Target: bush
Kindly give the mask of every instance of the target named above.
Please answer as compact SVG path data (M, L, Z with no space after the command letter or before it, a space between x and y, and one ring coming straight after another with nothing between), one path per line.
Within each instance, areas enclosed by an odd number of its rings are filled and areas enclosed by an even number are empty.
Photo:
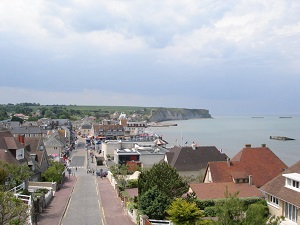
M260 198L244 198L242 199L241 199L243 203L246 208L246 210L249 206L250 205L256 203L260 203L264 205L267 205L265 201L266 200L264 200Z
M29 193L28 189L24 189L21 194L24 195L30 195L30 191Z
M195 202L197 206L200 210L204 210L206 207L215 206L216 202L216 201L211 199L207 200L198 200L198 198Z
M37 193L42 193L47 194L49 191L49 189L45 188L41 188L39 189L38 189L34 192Z
M138 186L138 180L128 180L127 185L128 188L137 188Z
M210 207L206 207L204 210L204 213L206 217L215 217L216 215L216 207L212 206L208 206Z

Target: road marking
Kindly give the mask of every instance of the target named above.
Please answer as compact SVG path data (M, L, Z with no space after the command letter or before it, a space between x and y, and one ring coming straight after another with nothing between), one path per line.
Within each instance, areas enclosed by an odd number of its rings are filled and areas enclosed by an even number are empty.
M71 166L68 168L75 169L76 169L76 166ZM77 166L78 170L80 168L84 168L84 166L79 166L81 167Z
M67 207L65 211L64 218L66 217L70 203L71 203L71 197L67 205Z

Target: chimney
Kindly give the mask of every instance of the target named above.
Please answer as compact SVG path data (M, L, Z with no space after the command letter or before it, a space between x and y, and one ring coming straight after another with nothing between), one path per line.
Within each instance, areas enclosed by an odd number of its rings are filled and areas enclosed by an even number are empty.
M231 158L227 157L227 165L230 166L230 159Z
M266 148L266 144L261 144L261 147Z
M253 183L252 179L252 175L249 175L249 185L251 186Z
M26 136L22 135L20 137L20 143L25 144L25 137Z
M245 148L251 148L251 144L245 144Z

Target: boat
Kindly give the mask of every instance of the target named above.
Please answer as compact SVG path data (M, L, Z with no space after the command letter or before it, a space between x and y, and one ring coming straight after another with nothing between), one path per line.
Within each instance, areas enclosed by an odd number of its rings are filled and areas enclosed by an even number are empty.
M283 141L288 140L295 140L295 139L283 136L270 136L270 139L279 140L285 140Z

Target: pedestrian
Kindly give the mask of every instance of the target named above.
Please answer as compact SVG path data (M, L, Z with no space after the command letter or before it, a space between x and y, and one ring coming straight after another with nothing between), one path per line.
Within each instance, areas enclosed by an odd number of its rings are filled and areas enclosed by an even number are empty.
M93 174L94 176L94 172L95 172L93 169Z
M75 169L77 172L77 167Z

